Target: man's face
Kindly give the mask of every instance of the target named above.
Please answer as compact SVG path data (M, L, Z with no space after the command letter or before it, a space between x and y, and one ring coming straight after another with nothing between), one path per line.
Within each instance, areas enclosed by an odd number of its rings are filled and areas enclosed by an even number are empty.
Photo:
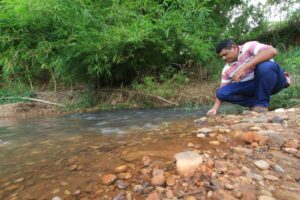
M236 61L238 57L239 50L237 46L235 45L234 45L229 49L225 49L227 48L222 49L220 53L219 54L220 57L227 63L231 63Z

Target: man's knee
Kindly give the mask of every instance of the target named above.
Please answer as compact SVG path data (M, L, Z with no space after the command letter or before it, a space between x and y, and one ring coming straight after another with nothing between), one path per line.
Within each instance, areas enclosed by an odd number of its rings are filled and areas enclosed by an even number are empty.
M222 101L226 101L229 95L226 91L221 88L219 88L216 92L216 96L218 99Z
M260 63L256 66L255 71L256 75L262 75L267 74L273 71L274 72L275 67L276 69L277 64L274 62L270 61L267 61Z

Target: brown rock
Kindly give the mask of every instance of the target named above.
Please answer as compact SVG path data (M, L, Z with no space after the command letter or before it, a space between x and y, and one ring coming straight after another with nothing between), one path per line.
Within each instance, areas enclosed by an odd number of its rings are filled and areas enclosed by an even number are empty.
M116 176L120 179L128 179L132 178L132 174L128 172L123 172L125 173L121 173Z
M122 173L127 171L128 170L128 166L126 165L122 165L117 167L114 169L115 174L116 173Z
M142 160L144 165L145 166L149 166L151 161L151 159L147 156L143 156Z
M117 179L116 175L112 174L106 174L108 175L104 175L101 179L102 184L106 185L110 185L111 184Z
M162 174L161 174L154 176L151 180L151 184L155 186L163 186L165 183L165 176Z
M157 192L153 192L151 193L147 196L146 200L161 200L162 199L161 195Z
M261 144L262 141L266 141L267 139L263 136L257 133L252 131L249 131L245 133L241 136L241 140L248 144L250 144L256 142L260 144Z
M239 169L232 169L228 171L228 174L232 176L241 176L243 174L241 170Z

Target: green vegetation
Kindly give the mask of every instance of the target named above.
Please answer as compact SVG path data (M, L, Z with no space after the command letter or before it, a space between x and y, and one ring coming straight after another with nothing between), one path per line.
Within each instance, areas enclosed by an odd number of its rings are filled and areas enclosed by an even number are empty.
M202 79L206 81L219 81L219 76L223 63L215 57L214 46L219 40L230 36L238 41L260 38L262 42L270 42L276 47L288 49L287 43L292 43L290 35L287 37L277 36L267 34L270 27L263 14L265 11L263 6L255 7L242 0L187 0L183 1L165 0L102 0L98 1L90 0L50 0L46 1L34 0L0 0L0 97L13 96L30 96L35 91L44 88L56 91L61 88L70 89L80 84L91 90L85 94L74 104L69 106L68 109L87 108L98 105L96 89L125 87L136 91L166 98L175 97L181 86L191 79L190 74L199 67L206 75ZM280 60L284 66L291 67L294 62L295 71L287 69L295 74L300 74L297 70L298 55L296 47L291 52L287 51ZM290 14L288 22L284 22L285 26L290 27L289 34L299 35L299 21L299 10ZM274 106L289 105L295 104L283 103L291 95L297 95L298 89L295 85L281 95L286 95L280 100L281 104L274 101ZM291 6L294 0L284 1L284 9ZM130 105L121 103L119 107L126 108ZM104 104L99 107L107 109L111 106ZM6 103L13 100L1 100L0 103ZM269 3L275 4L279 2L270 0ZM147 100L145 104L152 106Z
M295 47L290 49L286 52L285 53L281 53L276 57L276 61L281 64L285 70L285 71L289 72L290 75L292 80L292 85L288 88L284 90L272 97L271 102L271 104L272 108L285 107L289 107L297 105L300 105L300 52L300 47Z

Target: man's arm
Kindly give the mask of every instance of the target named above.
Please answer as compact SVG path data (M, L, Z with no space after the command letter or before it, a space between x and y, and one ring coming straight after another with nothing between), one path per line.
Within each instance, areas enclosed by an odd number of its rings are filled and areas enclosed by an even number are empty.
M207 115L216 115L217 113L217 112L221 106L222 102L223 101L221 101L216 97L214 105L207 113Z
M246 71L250 69L254 69L256 65L264 61L266 61L272 59L276 54L277 56L277 51L274 47L270 46L269 48L259 51L249 62L244 64L233 76L232 78L235 82L239 82L244 75L245 77Z

